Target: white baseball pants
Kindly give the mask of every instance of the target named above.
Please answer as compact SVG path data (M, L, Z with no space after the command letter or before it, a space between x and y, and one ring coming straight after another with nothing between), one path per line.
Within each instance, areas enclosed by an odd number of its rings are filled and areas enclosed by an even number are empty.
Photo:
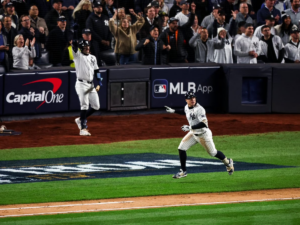
M89 108L89 103L93 109L98 110L100 109L100 103L98 94L95 88L91 91L92 92L86 93L91 87L94 87L94 83L90 84L83 82L81 82L77 80L76 83L75 88L79 98L81 110L88 110Z

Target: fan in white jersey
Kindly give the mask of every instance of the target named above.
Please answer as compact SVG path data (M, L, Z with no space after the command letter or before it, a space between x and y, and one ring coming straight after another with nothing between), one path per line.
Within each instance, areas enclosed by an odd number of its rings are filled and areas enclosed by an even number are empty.
M220 151L216 149L214 144L211 131L208 127L208 123L205 110L200 104L196 102L196 97L194 93L190 91L185 94L185 99L187 103L183 110L175 110L165 105L167 112L172 113L176 113L186 115L189 125L184 125L180 128L185 132L188 132L182 140L178 148L181 166L180 172L177 173L172 177L176 179L188 176L187 175L186 164L187 156L186 152L189 148L198 143L202 145L210 156L215 157L221 160L225 166L230 176L234 170L233 163L233 159L227 159L225 155Z
M76 124L80 130L80 135L85 136L89 136L91 135L87 129L87 118L91 115L97 110L99 110L100 106L99 97L97 92L99 91L102 84L96 57L90 54L90 46L88 41L83 40L77 41L76 35L77 33L76 28L76 24L74 27L74 39L72 42L72 50L76 72L77 79L75 87L77 93L79 98L81 110L80 117L75 119ZM99 83L95 89L93 81L95 76ZM80 52L78 49L79 46ZM88 107L91 105L91 108Z

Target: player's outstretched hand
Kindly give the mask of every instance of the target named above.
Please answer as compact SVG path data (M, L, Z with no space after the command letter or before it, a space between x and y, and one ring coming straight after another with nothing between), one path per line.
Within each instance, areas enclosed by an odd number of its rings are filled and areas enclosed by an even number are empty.
M164 107L166 107L166 111L169 113L175 113L175 110L167 106Z
M186 125L184 125L180 128L185 132L191 131L190 130L190 126Z
M96 89L97 93L100 89L100 85L97 85Z

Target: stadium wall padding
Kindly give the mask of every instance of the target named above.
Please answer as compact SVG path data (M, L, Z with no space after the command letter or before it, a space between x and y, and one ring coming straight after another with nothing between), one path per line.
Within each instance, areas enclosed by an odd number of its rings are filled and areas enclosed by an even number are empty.
M176 108L185 106L184 93L189 90L196 91L198 102L211 112L220 113L300 113L300 104L298 98L300 91L298 87L300 83L299 69L300 65L292 64L259 64L255 65L239 64L230 65L210 64L172 64L165 66L146 66L136 65L101 68L100 71L103 78L103 84L99 93L101 110L129 110L153 108L162 108L166 105ZM22 71L13 71L0 77L0 115L33 114L37 114L58 112L79 111L79 101L75 89L76 78L74 69L67 67L61 67L48 70Z

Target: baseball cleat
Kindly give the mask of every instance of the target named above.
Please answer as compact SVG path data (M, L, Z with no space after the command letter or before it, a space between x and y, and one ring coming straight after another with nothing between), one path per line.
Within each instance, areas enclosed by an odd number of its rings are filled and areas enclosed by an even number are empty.
M81 130L80 131L80 136L91 136L91 134L87 131L89 130L83 129Z
M174 179L177 179L182 178L187 176L187 172L182 170L181 168L180 171L174 175L173 176Z
M81 123L80 118L76 118L75 121L75 122L77 125L79 129L80 131L81 129Z
M229 175L232 175L234 171L233 160L232 159L228 159L229 161L228 167L227 165L226 168Z

